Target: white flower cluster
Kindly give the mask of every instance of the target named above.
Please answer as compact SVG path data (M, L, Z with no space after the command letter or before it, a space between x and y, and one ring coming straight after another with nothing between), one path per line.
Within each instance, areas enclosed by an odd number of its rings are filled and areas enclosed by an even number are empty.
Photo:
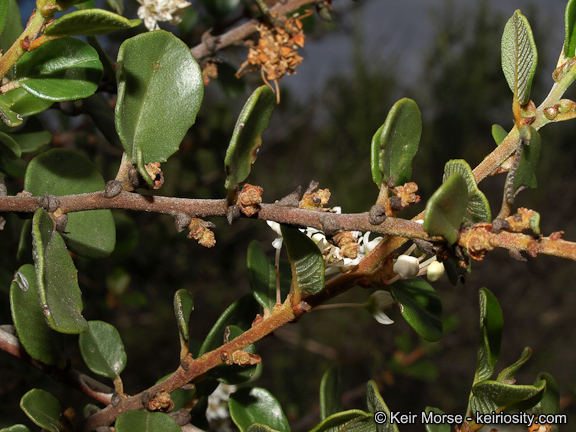
M223 423L222 420L227 420L230 416L228 408L228 402L230 394L236 391L236 386L232 385L220 384L212 394L208 398L208 406L206 412L206 417L209 422L214 422Z
M190 6L192 4L184 0L136 0L142 5L138 10L138 17L143 20L145 25L150 31L159 29L158 21L166 21L173 25L177 25L181 20L181 16L184 12L186 7Z

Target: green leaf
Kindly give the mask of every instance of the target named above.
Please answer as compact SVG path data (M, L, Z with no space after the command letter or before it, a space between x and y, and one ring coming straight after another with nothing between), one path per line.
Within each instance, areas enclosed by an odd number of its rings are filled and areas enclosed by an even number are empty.
M56 398L46 391L39 389L32 389L23 396L20 401L20 407L33 422L38 426L52 432L56 432L60 430L61 427L59 419L61 411L60 404Z
M81 36L101 34L118 30L133 28L141 24L141 20L137 19L130 20L109 11L101 9L86 9L72 12L62 16L45 29L45 34L49 36L72 36L76 35Z
M276 281L274 260L266 257L263 247L258 241L253 240L248 247L247 260L248 273L251 289L255 298L263 308L270 310L276 305ZM285 298L289 292L291 281L289 264L285 261L281 259L279 272L280 280L280 284L281 298Z
M565 14L565 32L564 53L564 57L569 58L573 58L576 54L575 55L576 49L576 1L572 0L569 0L566 7Z
M168 415L163 413L153 413L133 410L121 414L116 421L115 426L115 432L156 432L160 431L165 432L181 432L181 429L174 419Z
M331 366L323 375L320 386L320 418L323 420L336 413L340 412L342 409L342 399L341 401L342 394L338 369L336 366Z
M520 358L513 364L501 371L497 377L497 381L501 382L506 381L510 381L514 380L515 375L518 370L529 360L532 354L532 349L526 346L523 351Z
M7 93L8 96L11 97L14 102L12 110L18 113L23 118L32 116L48 109L52 106L53 102L51 101L39 98L31 94L23 88L17 88Z
M108 5L119 14L123 14L124 10L124 4L123 0L107 0Z
M290 427L279 403L267 390L258 387L252 388L244 387L230 395L229 404L230 415L232 419L241 432L247 431L250 426L255 423L263 424L271 428L281 432L290 432Z
M465 178L460 173L454 173L448 178L432 196L429 200L426 206L423 229L433 236L443 236L451 244L456 243L459 227L464 217L468 203L468 189Z
M12 109L14 102L10 96L0 94L0 116L4 124L10 127L15 127L20 125L23 121L20 115Z
M49 365L61 365L65 360L65 355L62 348L62 341L60 335L54 331L47 325L39 299L34 266L30 264L26 264L19 268L10 286L10 306L13 320L20 342L30 357Z
M401 312L403 317L414 330L423 338L428 341L433 342L437 341L442 337L443 329L441 318L442 310L442 305L439 297L432 286L422 278L415 278L408 280L401 280L394 282L391 286L391 293L396 301L401 304Z
M8 1L3 1L0 5L0 34L1 34L4 28L7 21L9 8L9 4Z
M532 414L555 414L560 412L560 396L558 384L554 378L549 373L539 373L535 382L537 383L543 380L546 382L546 388L543 396L539 403L532 409Z
M14 67L14 81L34 96L51 101L62 101L80 99L90 96L96 91L102 74L102 66L97 53L91 46L76 38L67 37L50 41L42 45L34 51L26 52Z
M445 166L443 180L444 182L454 173L460 173L465 179L468 191L468 203L464 215L464 220L474 223L484 222L488 222L492 220L490 207L487 199L483 193L479 190L471 168L465 160L450 160Z
M80 335L79 340L79 345L82 357L87 366L94 373L112 379L118 376L124 369L126 364L127 358L121 338L115 327L103 321L88 321L88 330Z
M508 132L501 126L495 123L492 127L492 135L495 141L497 146L501 144L501 142L505 139L508 134Z
M475 382L483 381L491 377L494 371L494 367L499 356L500 352L502 336L503 320L502 310L495 296L487 288L481 288L479 292L480 306L480 338Z
M11 46L21 34L23 31L22 21L19 7L16 0L8 0L1 3L8 5L7 14L7 20L6 22L0 38L0 48L2 53L6 53Z
M59 233L55 230L53 222L49 215L42 209L38 209L34 215L32 227L33 243L33 252L37 286L43 312L49 326L58 332L73 334L82 333L88 329L88 324L81 314L82 308L81 293L78 284L77 271L66 247Z
M1 427L0 432L31 432L29 428L24 425L20 424L17 424L6 428L2 428Z
M325 285L324 277L325 267L323 256L316 244L305 234L298 229L281 225L281 230L287 250L290 262L294 287L294 291L300 291L304 294L316 294L322 291Z
M371 432L375 430L374 415L357 409L354 409L335 413L324 419L309 432L339 432L337 431Z
M52 149L35 157L27 167L25 179L25 189L38 197L47 193L57 196L103 191L105 187L105 181L92 162L76 151L65 149ZM66 227L66 233L62 235L73 252L86 257L95 258L107 257L114 250L116 234L114 221L110 210L93 210L95 211L75 212L68 215L68 221Z
M40 131L36 132L32 132L13 134L10 135L16 142L19 146L22 153L34 153L42 147L47 146L51 142L52 138L52 134L48 131Z
M541 145L541 141L540 136L537 130L531 126L526 125L522 128L521 137L525 134L526 140L523 144L522 154L514 177L513 188L515 194L521 188L529 187L533 189L537 187L537 183L535 174L538 162Z
M388 421L381 425L377 426L377 432L398 432L399 430L397 424L390 422L390 411L388 407L384 401L381 395L375 382L371 380L367 384L367 392L366 394L368 411L373 414L380 412L386 413Z
M194 307L193 297L187 289L179 289L174 296L174 310L180 335L184 341L189 341L189 325L190 315Z
M225 158L225 167L227 176L225 184L226 189L231 191L236 189L239 183L243 182L248 176L251 170L251 166L255 161L257 156L258 150L262 143L262 134L269 125L271 116L275 105L275 97L273 92L268 86L264 85L254 91L245 104L239 116L234 128L234 132L228 147Z
M525 410L537 404L542 397L546 386L546 381L542 380L534 385L514 385L490 380L486 380L475 384L472 388L472 396L470 400L470 406L472 412L487 413L506 411L513 406L522 406Z
M373 136L371 146L371 165L372 177L377 186L386 185L391 178L396 186L402 185L410 180L412 160L417 152L422 130L421 113L416 103L412 99L404 98L395 103L389 112L385 122Z
M253 423L247 430L247 432L279 432L274 429L270 428L270 427L263 424L257 423Z
M531 29L526 17L521 14L520 10L516 10L505 26L502 38L501 47L501 58L503 71L509 86L514 94L514 98L522 105L526 104L530 99L530 91L533 78L535 73L538 57L536 47Z
M133 161L138 163L138 169L144 178L149 178L143 165L154 162L163 162L177 150L187 130L194 124L203 96L203 84L201 70L186 44L172 34L161 30L141 34L125 41L120 47L117 64L118 96L116 107L116 128L128 157Z
M18 159L21 155L21 150L19 146L16 141L11 137L13 136L0 132L0 156L6 156L12 159Z
M425 432L451 432L451 425L446 423L426 423L425 426ZM427 414L432 413L441 415L446 414L441 410L434 407L425 407L425 413Z

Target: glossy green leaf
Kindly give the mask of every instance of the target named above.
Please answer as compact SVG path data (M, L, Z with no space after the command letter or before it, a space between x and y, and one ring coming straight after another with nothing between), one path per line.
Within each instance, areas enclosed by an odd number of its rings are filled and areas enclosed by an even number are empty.
M450 160L445 166L443 179L444 183L453 173L460 173L465 179L468 191L468 203L464 215L464 220L474 223L484 222L488 222L492 220L490 207L487 199L485 196L479 189L476 182L471 168L465 160Z
M65 149L52 149L35 157L27 167L25 179L25 190L37 196L42 196L47 193L57 196L94 192L105 190L105 181L92 162L76 151ZM66 227L66 233L62 235L73 252L86 257L97 258L107 257L114 250L116 234L114 221L110 210L93 210L95 211L75 212L68 215L68 221Z
M414 278L409 280L400 280L393 283L391 287L391 293L396 301L401 305L401 312L403 317L416 332L423 338L428 341L437 341L442 337L443 329L441 318L442 310L442 305L439 297L432 286L422 278Z
M49 36L72 36L76 35L81 36L101 34L118 30L128 29L137 26L142 23L140 19L136 19L130 20L109 11L101 9L87 9L72 12L64 15L59 18L46 28L45 34Z
M127 357L120 335L114 326L102 321L88 321L88 330L80 335L79 340L79 345L82 357L87 366L93 373L113 379L121 373L126 365Z
M538 131L531 126L525 124L523 131L527 130L526 134L529 140L523 144L522 154L514 178L513 186L514 194L521 188L529 187L530 188L536 188L537 186L536 176L535 175L538 162L541 145L541 140ZM521 131L521 136L523 135Z
M373 136L371 146L371 168L373 180L379 187L383 184L387 184L391 178L395 186L402 185L410 180L412 161L418 149L422 130L422 123L420 110L413 100L405 98L395 103L388 115L385 122Z
M274 260L267 258L262 246L258 241L254 240L249 244L247 255L247 263L250 286L255 298L263 308L270 310L276 305L276 280ZM281 298L285 299L289 292L291 281L289 264L285 261L281 259L280 264L280 284Z
M271 116L275 105L275 98L274 93L268 86L264 85L254 91L245 104L237 120L232 137L227 150L225 158L225 167L227 176L225 184L226 189L233 190L242 182L247 178L251 170L251 166L255 161L257 156L258 150L262 143L262 134L269 125Z
M325 285L324 280L325 265L323 256L316 244L305 234L298 229L281 225L281 230L287 250L291 266L294 289L296 291L300 291L304 294L316 294L322 291Z
M517 385L504 383L496 381L486 380L475 384L472 388L472 396L470 400L470 407L473 412L478 412L483 414L508 410L512 406L523 406L524 409L528 409L538 403L543 396L546 385L546 381L542 380L534 385Z
M1 427L0 432L31 432L29 428L24 425L20 424L17 424L6 428L2 428Z
M180 335L183 340L188 341L189 339L189 328L190 314L194 308L193 295L186 289L180 289L175 293L174 300L174 310Z
M501 142L505 139L508 134L508 132L501 126L495 123L492 127L492 133L493 139L494 139L497 146L501 144Z
M13 109L14 102L10 96L6 95L0 94L0 116L3 123L10 127L15 127L20 125L23 121L20 115L15 111Z
M26 264L19 268L10 287L10 306L13 320L20 342L30 357L49 365L59 365L66 359L62 347L62 341L60 335L54 331L47 325L39 299L34 266L30 264Z
M43 147L48 145L52 139L52 134L48 131L40 131L36 132L20 133L10 135L16 142L20 148L22 153L33 153Z
M60 404L56 398L46 391L39 389L32 389L23 396L20 401L20 407L33 422L38 426L52 432L58 432L61 428L59 419L61 411Z
M17 88L7 93L8 96L11 97L14 102L12 110L18 113L23 118L32 116L48 109L53 105L53 101L51 101L39 98L31 94L23 88Z
M432 196L427 203L425 214L423 227L430 235L437 236L443 236L448 242L452 244L456 242L459 227L464 217L468 203L468 189L465 178L460 173L454 173L448 178Z
M555 379L549 373L539 373L535 382L537 383L543 380L546 382L546 388L543 396L539 403L532 409L532 414L555 414L560 412L560 394L558 385Z
M180 432L182 430L173 418L166 414L162 413L155 413L133 410L121 414L116 421L115 426L115 431L118 432Z
M373 414L377 412L385 412L388 418L388 421L382 425L377 428L378 432L398 432L399 430L397 424L390 422L390 411L388 407L384 401L379 391L378 387L374 381L370 380L367 384L367 391L366 395L367 399L367 407L369 412Z
M425 432L451 432L451 425L446 423L426 423L425 426ZM440 415L446 414L441 410L434 407L425 407L425 413L427 414L432 413Z
M354 409L335 413L324 419L309 432L334 432L339 431L370 432L375 431L374 414L365 412L357 409Z
M255 376L258 365L249 365L245 366L235 365L228 365L224 364L214 368L208 373L208 377L216 379L223 384L234 385L244 383L250 380ZM244 333L244 330L234 325L227 326L229 333L228 340L230 341ZM252 354L256 354L256 349L253 343L242 350Z
M164 162L177 150L186 132L194 123L202 101L204 87L200 68L186 44L171 33L159 30L138 35L125 41L120 47L117 65L118 95L116 107L116 128L128 156L133 162L137 162L139 171L143 177L149 179L143 165L154 162Z
M514 378L516 373L530 358L532 354L531 348L527 347L523 349L520 359L500 372L496 380L500 382L507 381L512 381Z
M210 14L220 18L224 17L232 12L237 9L240 3L240 0L201 0L202 4Z
M536 47L531 29L526 17L521 14L520 10L516 10L505 26L502 38L501 47L501 58L503 71L509 86L514 94L514 98L522 105L526 104L530 99L530 91L537 64L538 57Z
M573 58L576 54L576 1L572 0L569 0L566 7L565 14L565 30L564 53L565 58Z
M91 46L76 38L67 37L50 41L42 45L34 51L26 52L14 67L14 81L34 96L51 101L62 101L80 99L90 96L96 91L102 74L102 66L97 53Z
M7 13L7 19L0 38L0 48L2 53L6 53L16 39L20 36L23 31L22 21L19 7L16 0L9 0L1 2L8 6Z
M479 292L480 310L480 336L478 356L475 382L486 380L491 377L494 371L494 367L499 356L500 352L502 336L503 320L502 310L495 296L487 288L481 288Z
M279 432L270 427L263 424L257 423L253 423L247 430L247 432Z
M320 385L320 418L323 420L334 414L343 410L342 401L342 394L338 369L336 366L331 366L323 375Z
M267 390L258 387L252 388L244 387L230 395L229 404L230 415L232 419L241 432L246 432L251 425L255 423L263 424L278 431L285 432L290 432L290 427L279 403Z
M17 142L13 139L11 135L0 132L0 156L8 157L12 159L18 159L21 155L21 150Z
M36 272L36 279L42 310L49 326L58 332L74 334L81 333L88 329L88 324L81 314L82 308L82 301L81 294L78 284L77 271L64 242L59 233L55 230L53 222L49 215L42 209L38 209L34 215L32 227L34 264Z
M1 34L4 28L7 21L8 16L9 6L8 1L4 1L0 3L0 34Z

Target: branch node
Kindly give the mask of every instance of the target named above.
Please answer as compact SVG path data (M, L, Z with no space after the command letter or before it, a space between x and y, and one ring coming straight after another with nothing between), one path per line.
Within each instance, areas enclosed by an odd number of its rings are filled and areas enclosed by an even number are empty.
M48 194L48 192L46 192L44 196L37 199L37 202L39 206L48 212L54 212L59 206L60 208L60 202L56 196Z
M113 198L117 196L121 193L123 189L122 184L120 181L116 180L111 180L107 182L103 195L106 198Z
M341 226L337 219L331 214L325 214L319 217L319 221L323 231L327 237L331 237L335 235L339 231L341 230Z
M378 225L382 223L386 220L386 210L385 206L379 205L373 205L370 210L369 215L369 223L372 225Z

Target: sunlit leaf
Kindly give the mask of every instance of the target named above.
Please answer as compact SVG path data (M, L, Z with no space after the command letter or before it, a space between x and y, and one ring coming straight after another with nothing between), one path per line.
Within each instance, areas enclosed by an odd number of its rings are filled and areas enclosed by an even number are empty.
M503 140L505 139L508 134L508 132L501 126L495 123L492 127L492 134L493 138L495 141L496 145L500 145Z
M422 278L415 278L408 280L400 280L393 283L391 287L391 293L396 301L401 305L401 312L403 317L418 334L427 341L437 341L442 337L443 329L441 318L442 310L442 305L439 297L432 286Z
M486 380L491 377L494 372L495 365L500 353L502 336L503 320L502 310L495 296L487 288L481 288L479 292L480 306L480 336L476 374L475 382Z
M282 432L290 432L290 427L279 403L267 390L258 387L252 388L244 387L230 395L229 404L230 415L232 419L241 432L246 432L251 425L255 423L263 424L275 430Z
M520 10L516 10L505 26L502 38L501 47L502 67L507 81L510 88L514 94L514 98L522 105L529 101L532 81L535 73L538 57L536 47L531 29L526 17L521 14Z
M53 330L47 325L40 302L37 286L35 269L30 263L19 268L10 287L10 306L13 320L20 342L28 354L34 359L49 365L57 365L62 363L65 359L60 335Z
M12 426L0 429L0 432L31 432L29 428L24 425L20 424L17 424Z
M155 413L134 410L123 413L119 416L115 423L115 432L156 432L160 431L165 432L181 432L182 430L173 418L166 414L157 412Z
M61 101L81 99L92 95L96 90L102 74L102 66L97 53L91 46L76 38L68 37L49 41L33 51L27 52L16 64L14 68L14 81L34 96L51 101Z
M39 389L32 389L23 396L20 401L20 406L29 418L38 426L52 432L59 432L61 427L59 419L61 411L60 404L56 398L46 391Z
M340 386L340 381L338 369L336 366L331 366L323 375L320 386L320 418L323 420L332 415L341 411L342 411L342 399L341 401L342 394Z
M460 174L456 172L449 177L432 196L427 203L423 227L430 235L437 236L443 236L448 242L452 244L456 242L459 227L463 220L468 203L468 189L465 178Z
M445 166L443 180L444 182L455 172L460 173L465 179L468 191L468 203L464 215L464 220L474 223L487 222L492 220L490 207L487 199L485 196L479 189L476 182L471 168L465 160L450 160Z
M114 326L102 321L88 321L88 330L80 335L79 340L79 345L83 360L91 371L99 375L113 379L121 373L126 365L127 357L122 341L118 332Z
M117 64L118 96L116 107L116 128L128 157L137 164L139 171L146 180L151 182L144 165L153 162L164 162L177 150L186 132L194 123L203 98L203 84L201 70L186 44L171 33L160 30L138 35L125 41L120 47Z
M391 178L396 186L402 185L410 180L412 160L417 152L422 131L421 113L416 103L412 99L404 98L397 102L390 111L385 122L378 130L372 139L371 150L371 168L373 181L379 186L387 184Z
M81 333L87 330L88 324L81 314L83 308L81 294L78 284L77 271L64 242L59 233L55 230L53 222L49 215L42 209L38 209L34 215L32 227L34 264L36 272L36 278L42 310L49 326L58 332L74 334Z
M124 29L128 29L139 25L142 21L138 19L130 20L111 12L101 9L89 9L76 11L66 14L59 18L46 28L45 34L51 36L72 36L76 35L81 36L100 34Z
M268 86L264 85L255 90L245 104L237 120L232 137L227 150L225 160L225 167L227 176L225 184L226 189L233 190L242 182L247 178L251 170L251 166L255 161L257 156L258 150L262 143L262 134L268 127L275 103L275 97L273 92Z

